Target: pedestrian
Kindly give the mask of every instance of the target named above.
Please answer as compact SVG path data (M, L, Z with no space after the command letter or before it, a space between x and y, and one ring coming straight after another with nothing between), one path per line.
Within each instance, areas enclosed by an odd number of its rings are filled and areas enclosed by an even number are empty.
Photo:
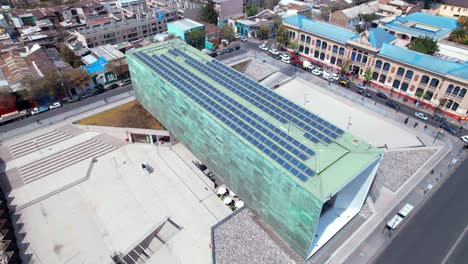
M415 122L414 124L414 128L416 128L418 126L418 122Z
M424 128L424 130L427 130L427 125L425 125Z

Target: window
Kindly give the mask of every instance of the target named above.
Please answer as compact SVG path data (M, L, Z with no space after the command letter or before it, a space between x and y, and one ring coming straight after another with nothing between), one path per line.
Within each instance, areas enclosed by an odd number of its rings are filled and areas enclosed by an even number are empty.
M447 108L451 108L453 104L453 101L452 100L448 100L447 104L444 106Z
M437 87L439 83L439 80L434 78L433 78L430 83L430 86L433 87Z
M368 59L368 56L364 55L362 61L362 63L366 64Z
M431 100L433 96L433 93L430 91L426 91L425 94L425 99L427 100Z
M372 78L373 80L377 80L378 79L378 75L379 75L377 72L373 72L372 74Z
M454 86L455 85L450 84L447 89L446 92L448 94L452 93Z
M384 83L385 83L386 77L385 75L380 75L379 82Z
M314 57L317 58L319 58L319 52L317 51L314 52Z
M316 47L321 47L321 40L317 40L316 43Z
M322 47L321 45L322 49L326 49L327 47L327 42L323 41L325 42L322 42Z
M402 82L401 88L400 86L401 91L407 91L408 89L409 84L404 82L403 84Z
M351 57L351 58L354 62L356 58L356 52L352 52Z
M300 40L303 41L305 41L305 35L303 34L301 34Z
M405 76L405 78L411 79L413 76L413 71L409 70L407 70Z
M454 95L458 95L458 94L460 91L460 87L456 86L452 93Z
M404 68L400 67L399 67L397 71L397 75L399 76L403 76L405 71Z
M362 56L362 54L357 54L357 56L356 60L359 62L361 62Z
M398 89L400 85L400 81L398 80L394 80L392 87Z
M451 109L454 111L456 111L458 109L459 105L458 103L454 102L454 103Z
M331 64L335 64L336 60L336 57L332 56L331 59L330 63L331 61Z
M388 71L390 67L390 64L386 62L385 62L383 66L383 70Z
M320 53L320 59L323 60L325 59L325 53L321 52L323 53Z
M421 79L421 83L423 84L427 84L428 83L430 78L428 77L430 76L424 75L423 75Z
M463 88L460 92L458 96L462 98L466 95L467 89Z
M382 61L381 60L377 60L375 64L375 67L380 69L382 66Z
M340 55L344 55L345 51L346 50L342 47L339 48L339 53Z
M342 64L342 59L338 59L337 61L337 65L341 66Z
M304 47L305 46L301 45L299 47L299 52L303 52L304 51Z
M306 41L306 43L310 43L311 41L311 37L309 36L307 36Z
M333 45L332 50L333 53L337 53L338 51L338 46L337 45Z
M309 54L309 47L305 47L305 51L304 52L305 54Z

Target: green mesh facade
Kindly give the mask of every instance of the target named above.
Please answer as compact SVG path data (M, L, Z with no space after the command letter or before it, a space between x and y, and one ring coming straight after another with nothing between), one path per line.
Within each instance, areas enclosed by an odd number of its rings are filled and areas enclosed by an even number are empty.
M317 152L322 148L324 154L309 162L318 174L305 183L289 174L277 164L266 156L262 152L205 110L201 106L164 80L132 54L139 51L151 53L166 54L167 49L173 46L183 46L184 50L203 59L212 59L177 40L173 40L127 53L127 59L137 100L200 160L232 189L263 221L293 249L300 255L306 258L310 248L323 203L328 195L335 192L360 171L369 165L380 153L364 142L356 143L355 137L346 133L340 144L332 143L326 149L322 146L314 146ZM178 59L179 67L191 68ZM359 150L357 155L350 155L351 150ZM291 126L291 135L296 132ZM375 152L370 156L367 152Z

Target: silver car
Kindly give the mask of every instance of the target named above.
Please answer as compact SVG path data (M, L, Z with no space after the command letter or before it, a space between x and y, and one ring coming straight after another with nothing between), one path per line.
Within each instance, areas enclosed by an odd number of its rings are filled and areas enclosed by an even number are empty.
M424 114L420 112L415 112L415 113L414 115L418 118L424 120L428 120L428 117Z

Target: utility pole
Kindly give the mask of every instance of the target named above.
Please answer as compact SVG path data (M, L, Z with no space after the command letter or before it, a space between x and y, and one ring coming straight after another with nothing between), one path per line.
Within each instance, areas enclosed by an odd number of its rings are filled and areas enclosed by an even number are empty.
M352 116L349 116L349 118L347 126L347 130L349 130L349 128L352 124L351 125L351 120Z

